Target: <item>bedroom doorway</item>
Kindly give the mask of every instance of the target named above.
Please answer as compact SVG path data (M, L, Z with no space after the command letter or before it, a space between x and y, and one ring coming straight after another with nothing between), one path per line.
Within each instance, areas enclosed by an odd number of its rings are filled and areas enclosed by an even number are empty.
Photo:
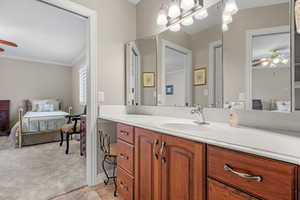
M71 105L74 114L81 114L85 104L87 109L86 124L86 150L86 159L84 160L86 168L84 172L85 181L84 185L96 185L98 180L97 175L97 134L96 136L97 128L97 103L96 99L97 89L97 22L97 14L96 12L71 1L49 0L32 0L26 1L26 3L16 0L5 0L1 6L7 12L1 12L1 17L0 30L0 38L4 37L10 40L15 41L18 45L17 51L10 47L7 47L5 53L0 56L1 68L0 70L3 70L2 66L10 66L13 62L18 63L15 65L27 67L31 62L38 63L32 68L36 69L30 75L30 80L38 80L37 72L42 71L42 66L39 70L37 66L41 66L45 64L50 65L58 65L50 69L53 70L60 67L63 74L67 71L72 71L72 75L76 74L77 78L76 80L78 88L78 93L72 94L71 102L74 96L78 97L79 106L76 108L75 106ZM23 22L26 17L33 17L38 21L39 18L43 20L43 22L48 20L42 17L45 13L40 7L47 7L52 10L54 9L62 11L59 15L66 15L66 13L72 15L78 19L84 19L86 26L85 49L80 52L82 53L74 57L72 64L79 63L78 65L80 69L72 70L67 66L69 63L62 59L57 62L46 62L41 59L35 58L26 58L28 55L24 50L22 56L16 53L26 49L26 43L15 37L18 32L28 36L23 40L35 39L30 44L32 48L42 56L49 57L52 55L54 59L57 52L62 57L55 57L58 58L69 57L72 54L63 54L65 49L69 47L69 50L76 49L71 46L77 42L72 42L68 44L64 43L63 45L61 42L61 35L55 33L63 30L68 29L70 25L58 27L67 18L62 18L62 20L56 20L53 24L51 35L56 35L56 37L53 41L53 38L45 35L38 35L38 31L33 34L25 33L27 31L24 23L24 27L20 26L13 27L9 20L5 20L2 16L6 14L10 16L12 20L22 17L24 17ZM21 143L21 148L17 148L13 149L11 154L16 154L17 166L22 166L24 160L28 160L31 159L33 154L37 152L44 155L44 157L49 159L37 160L32 160L32 165L37 164L40 168L44 168L46 164L57 166L53 168L49 168L44 172L42 172L38 175L46 180L48 176L45 172L58 176L55 178L61 178L57 172L56 169L62 166L68 166L63 169L67 172L72 170L73 164L68 163L68 160L73 160L75 164L78 160L79 154L72 152L72 149L75 145L70 144L70 151L69 155L61 154L58 151L64 151L66 143L64 142L62 147L59 147L58 141L53 147L58 149L56 153L58 159L52 159L54 154L48 152L49 148L49 145L44 145L45 149L40 152L39 151L40 144L29 146L24 145L27 141L26 137L20 139L19 135L15 134L18 141L18 147ZM45 97L43 95L32 97L25 96L30 92L33 91L41 92L48 89L38 84L31 84L36 86L32 91L24 87L29 85L23 81L23 85L18 83L19 88L23 87L23 93L19 93L15 95L8 94L5 96L1 94L0 99L13 99L11 102L11 108L18 109L24 105L19 102L14 100L15 96L18 96L24 99L26 98L30 100L35 99L43 100L49 97L56 97L60 95L54 95L55 90L59 90L66 85L62 81L61 85L62 86L52 90L53 94L49 93L47 97ZM31 177L32 172L27 169L16 168L16 171L21 174L21 179L18 175L17 185L20 183L23 187L29 180L36 185L35 191L39 190L39 186L46 185L48 184L37 183L38 179ZM45 73L42 77L40 81L48 81L48 86L55 85L62 80L67 79L63 77L58 78L51 73ZM57 192L57 194L76 188L68 188L68 185L53 182L48 189ZM8 9L12 4L13 1L15 2L15 7L22 6L25 8L17 14L9 13L9 10L16 10L16 8L12 9ZM1 188L0 199L7 199L4 193L9 193L12 188L8 188ZM37 127L40 131L41 127L40 121L44 120L47 127L54 122L44 118L38 122ZM31 3L34 4L39 4L39 9L38 11L30 12L29 8ZM23 69L15 72L19 75L17 79L22 79L21 75L25 75L26 71L29 71L29 66L27 69ZM31 120L34 116L30 113L24 112L21 116L22 120L28 113L28 120ZM74 174L63 178L67 181L79 175ZM3 76L8 71L4 71L4 73L0 72L0 78L3 80L9 80ZM23 195L29 191L26 191L27 187L21 188L20 186L20 192L24 191L24 194L14 194L17 195ZM23 131L23 123L19 123L20 127L16 128L16 133L20 130ZM32 196L31 200L40 194L30 191L29 192ZM70 111L65 107L71 107L65 104L61 110L66 112ZM50 46L53 47L52 51L46 52L42 51ZM40 30L45 29L46 22L39 25ZM70 33L68 38L72 38L77 32ZM80 63L82 57L85 57L86 63ZM84 103L82 94L83 90L86 94ZM15 122L17 122L20 116L14 116ZM29 122L28 129L32 130L31 122ZM37 48L40 43L44 44L42 48ZM12 87L4 90L13 92ZM3 173L6 171L1 171L0 176L4 175ZM74 83L69 89L73 90ZM0 139L0 149L1 151L2 144ZM72 76L71 80L72 84L74 79ZM1 84L0 89L2 90L3 83ZM14 111L11 115L17 115ZM38 17L33 16L37 14L41 17ZM61 43L60 47L55 46ZM22 64L24 61L28 65ZM7 176L7 180L12 177ZM44 104L51 105L48 102ZM0 156L3 155L0 150ZM58 189L62 187L63 191ZM9 23L9 27L5 28ZM5 33L1 31L5 29ZM85 83L81 80L85 79ZM5 155L1 158L5 159ZM7 170L10 166L6 166ZM42 41L38 42L39 38ZM11 56L13 52L15 55ZM51 104L52 105L57 104L55 103Z

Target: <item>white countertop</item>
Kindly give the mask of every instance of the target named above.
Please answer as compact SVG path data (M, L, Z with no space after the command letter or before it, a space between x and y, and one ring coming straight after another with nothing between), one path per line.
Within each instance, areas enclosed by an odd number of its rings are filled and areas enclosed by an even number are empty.
M244 127L232 127L225 123L221 123L209 122L211 125L200 125L199 130L194 128L186 130L182 128L173 128L164 126L164 124L171 123L179 123L194 124L195 120L175 118L159 116L147 115L116 114L115 114L104 114L98 117L102 119L126 124L146 129L152 130L156 132L180 137L196 141L231 149L258 155L274 159L288 162L300 165L300 135L298 135L294 132L284 131L266 130Z

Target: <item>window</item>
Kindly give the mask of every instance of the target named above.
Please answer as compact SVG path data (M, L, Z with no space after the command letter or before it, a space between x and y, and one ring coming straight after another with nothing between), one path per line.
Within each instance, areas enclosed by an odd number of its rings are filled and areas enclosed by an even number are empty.
M87 103L87 68L81 68L79 71L79 95L80 105L86 105Z

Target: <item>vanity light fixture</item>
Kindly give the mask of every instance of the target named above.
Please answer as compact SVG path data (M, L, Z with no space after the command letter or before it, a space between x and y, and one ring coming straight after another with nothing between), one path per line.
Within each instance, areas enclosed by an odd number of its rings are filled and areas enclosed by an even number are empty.
M193 25L194 21L194 17L195 15L195 19L201 19L199 20L206 18L208 15L207 10L203 8L203 0L172 0L172 1L168 6L164 6L167 4L163 4L161 7L157 17L157 24L162 26L166 26L170 31L176 31L174 32L180 31L181 27L180 23L181 24L185 26Z
M228 25L223 23L222 26L222 31L225 32L229 30Z
M223 14L223 18L222 21L223 19L223 24L229 25L228 24L232 23L233 20L232 15L227 14Z

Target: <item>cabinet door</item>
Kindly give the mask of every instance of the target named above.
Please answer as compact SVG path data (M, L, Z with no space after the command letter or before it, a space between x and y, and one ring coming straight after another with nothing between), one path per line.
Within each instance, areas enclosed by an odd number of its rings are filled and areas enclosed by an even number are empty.
M167 136L162 136L161 154L162 154L161 160L162 160L162 200L204 200L205 198L205 154L205 145L191 141L175 137Z
M135 200L161 200L161 166L159 157L158 153L160 144L161 136L151 131L146 130L137 128L135 130Z
M237 190L220 183L214 180L210 179L208 179L208 200L259 200L255 198L248 195Z

